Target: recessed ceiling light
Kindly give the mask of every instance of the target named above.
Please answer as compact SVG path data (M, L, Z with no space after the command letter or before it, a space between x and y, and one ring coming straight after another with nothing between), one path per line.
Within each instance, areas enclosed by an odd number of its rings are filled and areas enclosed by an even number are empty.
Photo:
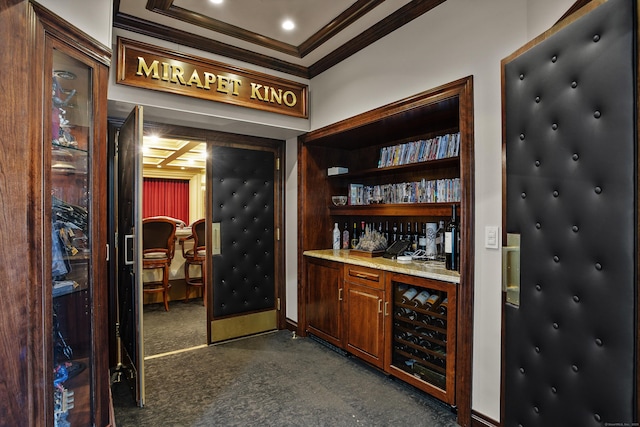
M223 2L223 0L210 0L211 3L216 4L222 4Z
M295 27L295 25L293 21L289 19L283 21L282 26L283 29L289 31L294 29Z

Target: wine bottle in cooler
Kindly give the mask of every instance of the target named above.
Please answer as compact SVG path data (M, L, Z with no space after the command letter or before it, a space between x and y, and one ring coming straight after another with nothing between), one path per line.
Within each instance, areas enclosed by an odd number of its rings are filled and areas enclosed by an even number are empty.
M453 205L452 217L447 226L445 233L445 266L447 270L459 270L458 255L458 232L459 234L456 212L456 206Z
M414 287L409 287L403 294L401 298L401 303L406 304L410 304L414 297L418 294L418 290Z
M445 298L440 304L437 309L437 311L440 315L445 316L447 315L448 307L448 298Z
M424 308L424 307L431 295L427 290L423 290L417 294L413 299L414 306L420 308Z

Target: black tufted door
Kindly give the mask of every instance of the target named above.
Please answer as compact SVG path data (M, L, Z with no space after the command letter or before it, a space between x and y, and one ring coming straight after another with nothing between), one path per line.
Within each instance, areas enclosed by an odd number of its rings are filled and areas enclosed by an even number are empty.
M637 365L637 165L635 35L636 0L593 1L572 23L558 28L503 61L503 87L505 171L505 232L520 243L519 276L507 284L520 281L519 298L516 285L508 289L508 302L504 305L503 413L505 426L578 426L637 425ZM508 255L511 276L517 275L517 263Z
M218 146L214 146L211 153L212 177L211 184L213 223L219 225L219 241L220 253L213 256L213 302L212 341L219 341L274 329L277 325L275 287L275 241L274 236L276 201L274 184L275 168L275 155L274 151Z

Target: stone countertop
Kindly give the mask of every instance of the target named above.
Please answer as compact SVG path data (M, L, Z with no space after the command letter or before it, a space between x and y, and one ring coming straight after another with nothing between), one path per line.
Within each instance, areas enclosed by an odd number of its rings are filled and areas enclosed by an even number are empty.
M459 284L460 280L460 274L454 271L446 270L443 262L431 261L421 261L401 262L381 257L367 257L350 255L348 250L340 250L327 249L323 250L311 250L303 252L303 255L316 258L373 268L382 270L452 283Z

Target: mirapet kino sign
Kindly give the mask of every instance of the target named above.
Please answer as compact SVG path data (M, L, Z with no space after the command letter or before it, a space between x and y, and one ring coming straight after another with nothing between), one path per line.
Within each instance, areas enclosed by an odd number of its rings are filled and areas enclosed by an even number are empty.
M201 58L127 39L118 38L117 83L127 85L177 94L298 117L307 118L307 85Z

